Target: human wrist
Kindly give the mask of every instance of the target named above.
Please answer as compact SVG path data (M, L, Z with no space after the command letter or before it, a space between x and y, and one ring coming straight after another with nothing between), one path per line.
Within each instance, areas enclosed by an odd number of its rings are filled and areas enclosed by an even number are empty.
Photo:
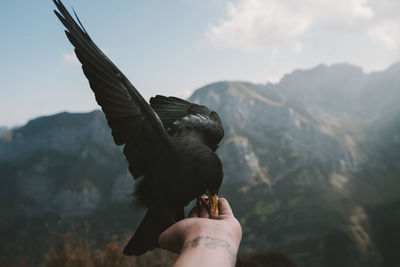
M235 237L233 233L229 233L223 229L206 228L198 227L197 231L193 231L184 238L184 240L182 250L189 244L195 242L200 239L205 240L217 240L223 243L225 242L237 253L239 248L240 238L238 241Z
M188 237L188 241L184 243L180 254L180 258L183 259L191 258L192 259L198 259L199 262L208 263L208 266L235 266L237 254L237 250L231 243L226 240L216 237L204 235L200 235L191 239Z

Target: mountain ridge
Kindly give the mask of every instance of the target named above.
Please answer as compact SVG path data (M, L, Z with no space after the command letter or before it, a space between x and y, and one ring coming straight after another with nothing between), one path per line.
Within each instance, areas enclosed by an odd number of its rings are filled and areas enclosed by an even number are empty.
M300 78L296 81L265 85L234 81L212 83L195 91L189 100L206 105L220 113L226 132L218 153L223 163L225 177L220 193L229 200L243 227L244 235L240 253L269 250L282 250L298 262L302 260L297 255L308 253L310 264L320 266L378 266L395 262L394 253L384 245L386 239L394 246L399 243L381 228L394 229L400 217L386 218L380 225L379 218L384 211L398 209L400 186L396 173L399 173L400 129L399 86L391 80L400 77L400 68L394 67L371 78L369 74L360 74L359 69L344 65L333 66L319 66L317 72L299 73L286 79ZM93 224L103 222L105 215L118 219L112 229L118 233L121 229L132 229L132 222L138 223L141 213L129 210L133 181L122 152L113 142L110 131L101 110L88 113L62 113L30 121L25 126L10 131L0 137L1 202L0 211L7 215L0 223L1 234L8 237L12 231L22 236L30 233L24 227L14 228L14 221L30 222L35 218L51 224L58 220L94 218ZM357 97L352 96L339 102L346 90L336 91L333 95L317 88L333 89L332 80L348 88L356 84ZM369 105L376 95L383 95L372 110ZM333 102L325 106L326 97ZM297 92L308 91L305 97ZM372 95L365 95L364 88ZM322 70L325 76L318 74Z

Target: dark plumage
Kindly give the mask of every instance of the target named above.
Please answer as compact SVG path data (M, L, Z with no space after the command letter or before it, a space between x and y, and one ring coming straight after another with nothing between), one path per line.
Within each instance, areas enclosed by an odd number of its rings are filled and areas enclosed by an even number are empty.
M103 109L114 140L117 145L125 145L124 153L129 163L129 169L136 182L134 192L135 200L149 209L134 235L125 248L124 253L128 255L140 255L158 246L158 239L161 232L167 228L174 222L183 218L183 208L192 200L204 194L210 195L211 211L215 214L217 205L216 196L222 181L223 175L222 166L219 157L214 153L224 133L221 121L217 113L204 106L199 105L174 97L157 96L150 99L150 106L124 75L100 50L91 39L75 14L78 24L59 0L53 0L59 11L54 12L67 29L66 34L73 46L98 103Z

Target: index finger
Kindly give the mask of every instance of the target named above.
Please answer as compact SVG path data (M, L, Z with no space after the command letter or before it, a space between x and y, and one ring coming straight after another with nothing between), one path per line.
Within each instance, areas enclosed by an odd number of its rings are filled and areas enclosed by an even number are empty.
M226 215L233 216L233 213L231 208L228 202L225 198L220 198L218 202L219 210L219 215Z

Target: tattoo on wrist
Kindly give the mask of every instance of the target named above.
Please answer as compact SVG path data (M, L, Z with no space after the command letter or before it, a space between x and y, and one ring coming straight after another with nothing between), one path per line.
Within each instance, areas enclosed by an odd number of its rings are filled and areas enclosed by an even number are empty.
M201 243L205 248L212 249L216 249L219 247L225 248L229 254L231 266L235 266L236 260L236 250L226 241L218 238L207 236L199 236L190 241L185 243L182 248L181 252L185 250L190 248L194 248L198 247Z

